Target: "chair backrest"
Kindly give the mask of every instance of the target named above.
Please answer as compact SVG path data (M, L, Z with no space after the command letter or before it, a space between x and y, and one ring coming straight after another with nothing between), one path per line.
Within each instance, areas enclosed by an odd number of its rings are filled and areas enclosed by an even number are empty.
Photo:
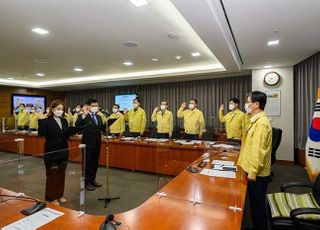
M316 179L313 186L313 195L319 206L320 204L320 172Z
M279 128L274 128L273 126L272 131L272 149L271 160L271 164L274 164L276 160L276 154L277 150L279 147L281 142L282 136L282 130Z

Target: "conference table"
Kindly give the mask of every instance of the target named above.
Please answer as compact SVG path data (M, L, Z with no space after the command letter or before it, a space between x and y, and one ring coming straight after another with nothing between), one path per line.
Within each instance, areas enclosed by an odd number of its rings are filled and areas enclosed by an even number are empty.
M188 229L192 230L203 229L241 229L242 219L247 185L244 172L238 167L235 178L227 178L202 175L198 172L192 173L185 169L190 167L190 162L195 162L191 167L201 170L197 165L205 149L210 153L210 161L204 168L211 168L211 160L221 160L236 161L239 153L237 149L212 148L208 150L201 144L183 146L174 142L160 143L146 140L132 141L122 141L118 139L107 139L102 142L106 147L105 151L109 151L110 166L115 165L121 168L176 176L159 191L138 207L123 213L115 214L115 219L122 224L116 229L156 229ZM53 208L65 214L39 229L98 229L105 217L103 216L86 214L79 216L77 211L54 205L48 203L47 207ZM12 200L14 201L0 203L0 228L24 217L19 211L31 205L31 201ZM117 162L117 150L119 155L128 161L125 165L121 160ZM15 192L3 189L1 193L6 194ZM144 165L137 158L143 158ZM78 138L74 140L74 144L79 142ZM2 146L3 149L11 146ZM124 156L120 153L130 154ZM144 150L139 154L139 149ZM150 163L148 159L154 163Z

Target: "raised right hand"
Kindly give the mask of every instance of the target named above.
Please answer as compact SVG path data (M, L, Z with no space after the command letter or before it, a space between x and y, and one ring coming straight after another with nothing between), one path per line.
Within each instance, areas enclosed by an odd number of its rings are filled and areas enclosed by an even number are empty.
M221 112L223 112L224 108L224 104L221 104L219 110Z
M84 105L83 108L83 115L86 116L89 114L89 106L88 105Z
M43 109L42 108L38 114L38 119L41 120L47 118L47 116L43 113Z
M184 102L181 104L181 108L184 108L182 109L186 108L186 102Z
M126 108L124 108L123 112L124 114L128 113L128 109Z
M158 106L154 108L153 113L156 113L159 109L159 107Z

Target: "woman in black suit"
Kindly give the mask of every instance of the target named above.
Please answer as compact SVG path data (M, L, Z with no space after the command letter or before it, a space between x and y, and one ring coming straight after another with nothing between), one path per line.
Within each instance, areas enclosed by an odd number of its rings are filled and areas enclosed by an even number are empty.
M66 202L66 199L63 197L65 184L65 172L66 170L69 152L68 151L68 137L65 136L65 132L68 128L68 124L66 119L62 117L64 117L64 109L65 107L63 101L59 100L53 100L50 106L49 114L45 115L41 112L39 113L38 128L38 135L44 137L45 137L44 158L44 162L46 170L46 180L45 199L53 203L54 204L59 205Z

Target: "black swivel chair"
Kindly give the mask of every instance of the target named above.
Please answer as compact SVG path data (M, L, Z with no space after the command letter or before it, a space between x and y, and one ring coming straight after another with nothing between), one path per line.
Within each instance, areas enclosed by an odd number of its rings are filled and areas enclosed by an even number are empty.
M268 212L270 224L273 229L288 229L320 230L320 173L316 179L315 183L294 182L288 183L281 186L281 193L269 194L267 195L268 205ZM311 188L313 192L297 195L299 194L287 193L286 189L293 188L294 187L300 187ZM282 211L285 206L286 210L294 204L295 207L297 203L300 205L296 208L291 209L287 211L289 211L289 215ZM308 196L308 200L314 202L303 202L308 205L300 206L302 202L298 202L298 200L304 199L306 200ZM282 199L278 198L282 197ZM310 214L312 215L305 215Z
M273 126L272 131L272 146L271 161L271 165L273 165L276 161L276 154L281 142L282 138L282 130L279 128L274 128ZM274 174L275 173L271 172L271 176L274 176Z

